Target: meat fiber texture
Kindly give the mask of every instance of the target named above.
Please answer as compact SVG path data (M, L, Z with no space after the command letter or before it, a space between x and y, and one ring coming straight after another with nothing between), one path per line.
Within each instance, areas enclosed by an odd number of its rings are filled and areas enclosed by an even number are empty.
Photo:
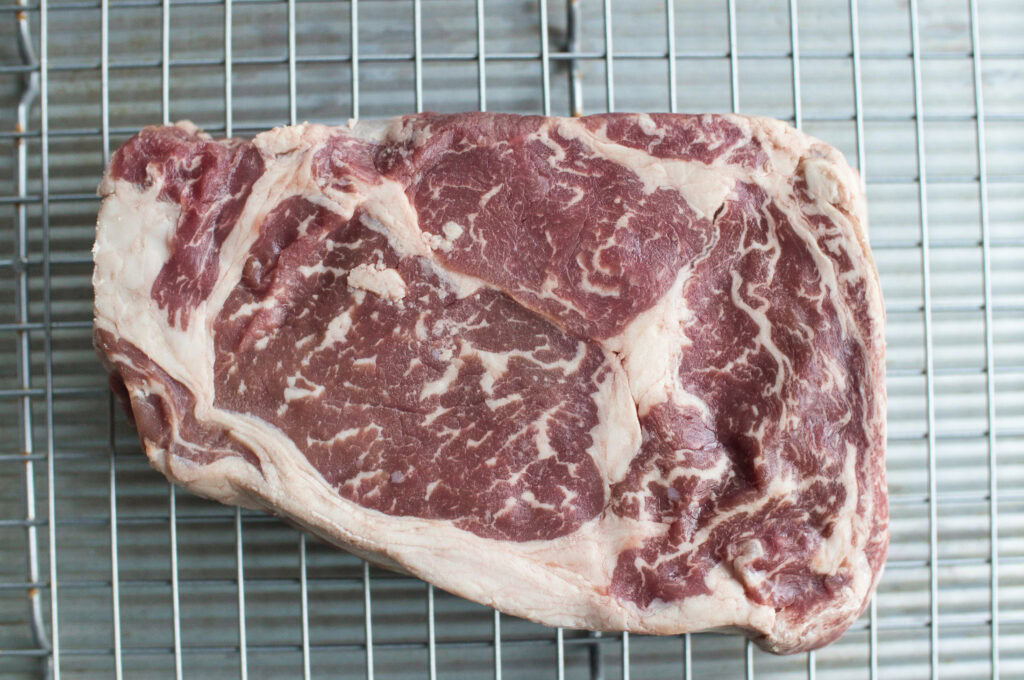
M866 212L860 180L836 150L775 120L729 115L602 115L571 119L476 113L451 115L424 114L336 127L309 124L272 129L250 140L214 140L189 123L143 129L116 152L103 180L94 255L95 345L132 413L150 463L171 481L207 498L275 513L366 559L413 574L453 593L548 625L659 634L740 629L766 650L784 654L812 649L836 639L863 611L881 574L888 542L885 473L884 313L877 276L866 241Z

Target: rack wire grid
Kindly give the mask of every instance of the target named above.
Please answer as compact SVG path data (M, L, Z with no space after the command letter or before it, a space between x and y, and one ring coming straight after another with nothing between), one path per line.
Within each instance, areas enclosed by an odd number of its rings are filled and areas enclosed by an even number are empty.
M1024 54L1024 4L1017 0L785 0L654 1L472 0L0 0L4 35L0 45L0 202L0 339L0 673L12 677L203 677L705 678L1024 677ZM888 313L889 471L893 540L885 576L869 610L840 641L814 654L783 658L764 654L737 636L703 634L662 638L554 630L499 614L407 578L378 570L263 515L227 508L177 492L150 468L110 392L91 348L90 248L98 203L94 191L111 149L144 124L189 117L214 134L247 135L277 124L379 117L426 109L450 111L479 109L562 114L611 110L741 111L783 118L841 148L866 179L872 238Z

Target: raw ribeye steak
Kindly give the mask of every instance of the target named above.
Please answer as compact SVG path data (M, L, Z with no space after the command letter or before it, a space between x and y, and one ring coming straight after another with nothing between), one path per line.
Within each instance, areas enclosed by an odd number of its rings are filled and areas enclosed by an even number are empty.
M333 127L309 124L270 130L250 140L213 140L188 123L143 129L115 153L103 181L95 251L95 345L134 416L147 456L170 480L211 499L277 513L379 564L406 570L456 594L550 625L666 634L707 629L741 629L767 650L784 653L815 648L836 638L862 611L881 573L887 546L883 305L868 245L861 183L836 150L777 121L737 116L603 115L572 119L474 114L412 116Z

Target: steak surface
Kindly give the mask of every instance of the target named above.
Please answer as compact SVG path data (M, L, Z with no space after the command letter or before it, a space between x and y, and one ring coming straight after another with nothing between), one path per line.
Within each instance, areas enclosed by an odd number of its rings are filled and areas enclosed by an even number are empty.
M739 116L614 114L570 119L475 113L450 115L422 114L333 128L308 124L271 130L250 140L214 140L189 123L143 129L115 153L103 181L94 255L95 345L136 422L146 455L168 479L208 498L281 514L334 544L508 613L552 625L663 634L739 628L765 649L783 654L816 648L838 637L863 610L882 571L888 541L885 472L884 312L876 273L866 242L866 215L860 181L836 150L777 121Z

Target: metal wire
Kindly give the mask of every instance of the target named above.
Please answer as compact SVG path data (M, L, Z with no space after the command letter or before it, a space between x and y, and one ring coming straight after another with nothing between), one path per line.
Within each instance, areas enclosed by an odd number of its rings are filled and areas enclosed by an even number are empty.
M372 625L372 616L371 583L369 571L369 564L364 561L363 564L362 578L364 602L364 619L365 651L366 675L367 680L373 680L374 676L374 647Z
M174 485L169 485L168 495L169 511L169 525L172 617L172 630L174 665L176 680L181 680L183 675L182 666L182 651L179 574L178 565L177 516L176 505L176 493Z
M878 670L877 633L878 629L877 608L877 595L871 599L869 606L869 677L873 680L878 677Z
M612 0L603 0L603 16L605 63L606 108L608 113L615 112L614 79L613 34L612 25Z
M728 38L729 49L728 54L730 69L730 93L731 109L733 113L738 113L740 109L739 94L739 64L738 43L736 35L736 21L735 0L727 0Z
M548 5L547 0L538 0L540 32L540 54L542 97L542 114L551 116L550 69L549 31L548 16Z
M414 54L414 78L415 104L416 112L423 112L423 85L422 81L423 71L422 19L422 9L421 0L413 0L414 22L413 36Z
M677 77L676 73L677 67L675 29L675 13L673 0L666 0L665 4L666 22L667 46L669 111L673 113L677 112Z
M30 585L26 585L29 625L34 646L44 651L49 651L50 644L43 617L38 541L38 522L36 512L35 475L35 463L39 458L34 449L32 402L27 393L31 387L30 336L27 328L16 328L17 342L16 346L18 385L27 394L19 398L18 412L20 455L11 458L23 461L23 483L25 498L27 579ZM28 233L28 217L25 203L16 203L15 208L15 284L16 326L27 326L29 318ZM29 128L30 110L39 93L39 73L34 71L22 76L22 95L18 101L16 130L20 132ZM27 14L16 14L18 47L22 61L30 66L36 62ZM26 195L28 180L28 157L26 140L19 138L16 142L16 190L18 195ZM47 665L50 657L45 658L43 674L47 675L52 671Z
M692 680L692 639L690 634L685 634L683 637L683 680Z
M582 32L581 25L581 5L579 0L568 0L566 15L566 51L570 53L576 53L580 51ZM570 60L568 74L568 85L570 104L570 112L572 116L584 116L584 106L582 80L583 76L579 60Z
M111 392L107 398L109 458L110 559L111 565L111 605L113 621L113 644L115 679L120 680L124 676L121 637L120 584L118 550L117 499L116 446L114 404L114 396ZM109 63L109 0L102 0L101 7L101 131L103 165L108 165L110 154L110 142Z
M564 628L556 628L556 674L557 680L565 680L565 653Z
M233 125L233 104L232 100L233 92L232 78L234 61L232 55L233 0L224 0L223 50L224 54L223 63L224 95L224 135L231 138L234 134Z
M113 645L115 672L115 677L119 680L123 677L123 666L121 636L120 590L120 581L118 551L117 494L116 487L116 447L114 419L115 398L111 392L107 400L109 439L109 479L110 539L111 581L111 599L113 622Z
M236 541L235 545L237 596L237 607L239 650L239 671L241 679L245 680L248 676L248 652L247 645L246 613L245 579L244 572L243 551L242 520L240 508L235 508L235 535Z
M996 409L995 381L995 355L993 338L991 252L991 243L989 217L984 102L982 87L982 71L980 25L977 0L971 0L969 5L971 34L972 78L976 120L977 164L979 180L979 214L982 244L982 277L984 308L984 324L987 442L988 451L989 541L990 613L991 622L990 639L991 678L1000 678L999 622L999 583L998 510L999 491L997 477Z
M973 114L924 114L924 123L975 123L977 117ZM50 132L52 138L89 138L101 134L100 128L69 128ZM978 182L977 174L959 175L932 175L928 180L930 184L973 184ZM856 122L856 114L812 115L803 114L803 122L822 123L839 123L851 121ZM916 114L900 115L863 115L862 123L887 123L916 122ZM892 175L873 178L871 184L917 184L918 175ZM55 193L50 196L52 202L75 201L96 201L101 200L93 193ZM992 122L1013 123L1024 122L1024 114L988 113L985 120ZM36 139L40 137L39 130L28 130L24 132L10 131L0 131L0 139ZM24 203L40 203L42 198L37 195L27 194L23 196L0 196L0 204ZM1019 183L1024 180L1024 174L988 174L988 183ZM134 127L110 126L111 135L130 135L138 130ZM234 132L256 134L265 128L255 126L234 126ZM210 132L225 133L224 124L212 122L204 128ZM794 122L793 116L780 115L778 119ZM233 65L244 64L245 60L233 59ZM307 63L302 57L296 57L296 64ZM223 60L215 60L214 65L224 66ZM370 56L360 61L373 61ZM615 60L619 59L621 55L615 54ZM486 61L494 61L489 55ZM433 61L425 58L425 62ZM152 65L158 67L159 63Z
M935 402L933 354L933 323L932 318L930 249L924 131L922 113L924 108L922 94L917 1L911 0L909 4L914 94L916 153L919 179L918 186L919 221L921 245L921 258L926 396L925 394L927 419L929 542L930 656L931 678L937 678L939 670L938 558L937 479L935 452L936 447L935 430Z
M181 619L179 571L178 562L177 510L176 487L172 484L168 484L168 513L171 595L173 651L175 680L183 680L182 654ZM170 0L162 0L161 11L161 122L165 125L170 124Z
M791 73L794 120L794 125L798 130L803 127L800 87L800 58L797 0L789 0L790 39L792 72Z
M478 107L480 111L486 111L486 59L485 36L485 17L484 0L476 0L476 16L477 58L476 56L478 79Z
M295 17L296 5L295 0L288 0L288 14L287 21L288 43L288 91L289 113L289 124L294 125L298 123L297 114L297 99L296 90L297 86L296 65L296 36Z
M494 680L501 680L502 676L501 641L501 613L496 610L493 613L493 648L494 676Z
M299 534L300 582L301 618L303 677L307 680L311 677L310 660L309 619L308 590L306 537L304 533Z
M558 50L548 52L549 61L600 61L605 58L604 51L584 52L571 52ZM488 53L487 60L493 62L537 62L541 57L541 52L517 51ZM429 52L421 55L424 62L476 62L476 52ZM100 61L77 60L57 62L50 67L51 72L87 72L100 70ZM415 62L416 52L394 52L364 55L360 59L365 63ZM702 61L732 57L732 52L676 50L675 60ZM643 61L668 60L666 51L617 51L614 58L626 61ZM286 49L278 56L245 56L233 58L236 65L274 65L287 63ZM950 51L932 52L922 51L918 54L922 61L953 61L973 58L970 51ZM301 64L323 64L346 63L351 60L350 55L338 54L300 55L296 61ZM174 59L171 63L172 68L193 68L203 66L223 66L223 58L212 57ZM737 51L734 58L754 60L789 59L791 51ZM159 60L121 59L110 63L111 70L127 70L159 67ZM862 52L861 59L877 61L897 61L912 58L908 52ZM815 51L803 51L803 57L819 60L849 60L852 54L842 51ZM1024 52L986 52L986 59L1012 62L1024 58ZM29 65L1 65L0 72L16 74L38 71L38 67ZM177 7L182 3L171 3Z
M849 11L851 54L851 64L853 80L854 106L854 114L856 137L857 159L857 168L861 177L861 181L865 183L866 171L864 136L864 118L861 83L861 65L859 29L859 17L858 0L849 0Z
M437 674L436 626L435 619L435 605L434 588L429 582L426 586L427 606L428 634L428 673L430 680L436 680Z
M360 58L359 51L359 45L358 0L351 0L350 5L350 29L351 33L350 44L350 66L351 88L351 116L354 120L359 118L360 105L359 98L359 62Z
M47 458L47 523L48 533L51 630L50 666L48 670L55 680L60 679L60 631L56 526L53 389L52 308L52 286L49 200L49 106L48 102L49 82L49 28L47 0L40 0L40 74L41 190L41 218L43 242L44 332L46 434Z
M630 676L630 650L629 648L630 636L628 632L623 632L621 639L621 676L623 680L629 680ZM598 674L592 673L592 677Z

